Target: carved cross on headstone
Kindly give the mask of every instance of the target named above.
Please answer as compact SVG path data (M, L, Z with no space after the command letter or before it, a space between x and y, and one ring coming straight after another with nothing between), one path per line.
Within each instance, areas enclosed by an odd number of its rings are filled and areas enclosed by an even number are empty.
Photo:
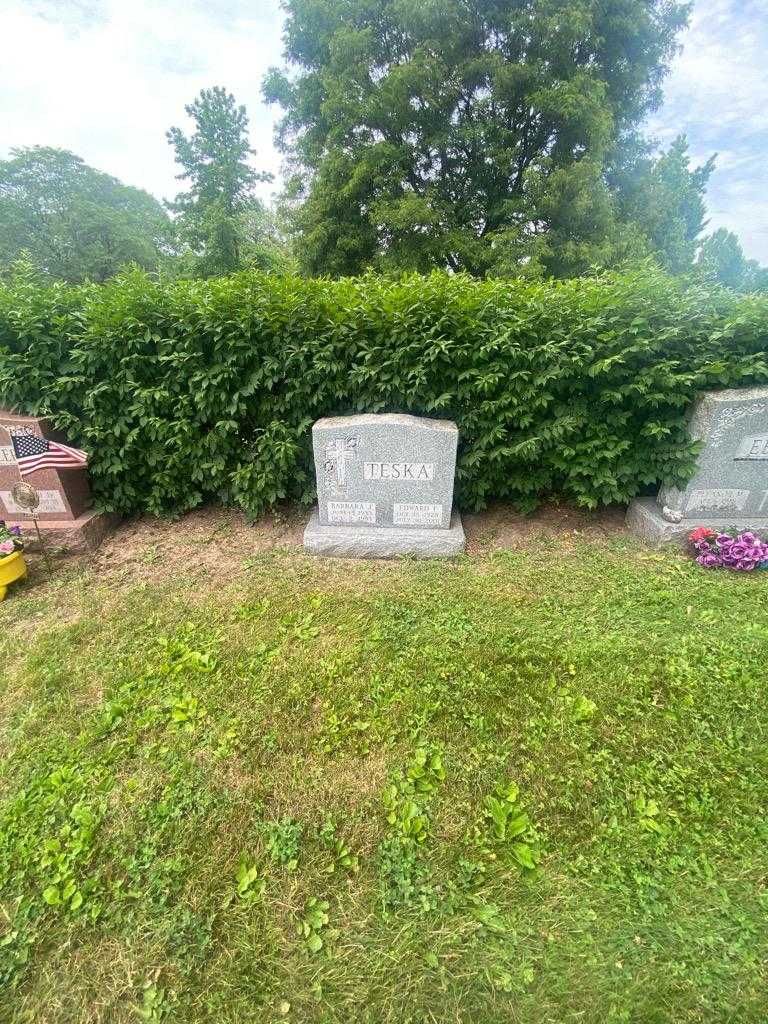
M359 444L359 438L355 436L345 438L335 438L326 445L325 453L326 457L325 464L326 475L330 478L332 474L335 478L333 482L339 489L346 485L346 461L356 457Z

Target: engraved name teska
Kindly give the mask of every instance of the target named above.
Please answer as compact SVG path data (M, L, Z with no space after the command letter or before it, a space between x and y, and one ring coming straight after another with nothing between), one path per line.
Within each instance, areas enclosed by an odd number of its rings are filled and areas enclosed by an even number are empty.
M386 462L364 462L363 467L363 475L365 480L421 481L432 481L434 477L434 463Z

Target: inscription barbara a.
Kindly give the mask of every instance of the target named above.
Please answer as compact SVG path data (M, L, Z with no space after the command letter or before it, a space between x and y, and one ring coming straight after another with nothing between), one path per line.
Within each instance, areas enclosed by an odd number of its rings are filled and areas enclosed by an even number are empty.
M328 501L327 507L328 521L333 524L348 524L363 523L375 525L376 521L376 503L370 502L342 501Z
M744 437L740 443L734 458L735 461L768 460L768 434Z
M434 480L434 463L396 462L363 462L363 476L365 480L370 481L386 480L407 482L430 481Z

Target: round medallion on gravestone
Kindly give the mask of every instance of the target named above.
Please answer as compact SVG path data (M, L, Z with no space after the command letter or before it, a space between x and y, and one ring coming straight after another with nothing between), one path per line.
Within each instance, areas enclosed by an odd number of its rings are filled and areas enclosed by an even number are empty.
M30 484L21 482L15 485L12 489L11 494L13 499L16 504L31 511L35 510L40 505L40 496L38 491Z

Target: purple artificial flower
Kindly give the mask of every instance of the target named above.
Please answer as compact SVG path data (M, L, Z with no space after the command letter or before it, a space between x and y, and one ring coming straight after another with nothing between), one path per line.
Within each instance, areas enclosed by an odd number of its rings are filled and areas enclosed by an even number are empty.
M722 564L719 555L712 553L700 554L696 559L697 563L705 567L710 568L719 566Z
M10 527L9 531L11 535L18 537L22 536L21 535L21 528L18 524Z
M695 559L699 565L709 568L720 567L735 571L750 572L757 569L768 570L768 540L763 540L751 530L745 530L734 537L726 533L720 533L715 536L711 533L707 534L704 527L700 527L691 534L689 538L698 554Z

